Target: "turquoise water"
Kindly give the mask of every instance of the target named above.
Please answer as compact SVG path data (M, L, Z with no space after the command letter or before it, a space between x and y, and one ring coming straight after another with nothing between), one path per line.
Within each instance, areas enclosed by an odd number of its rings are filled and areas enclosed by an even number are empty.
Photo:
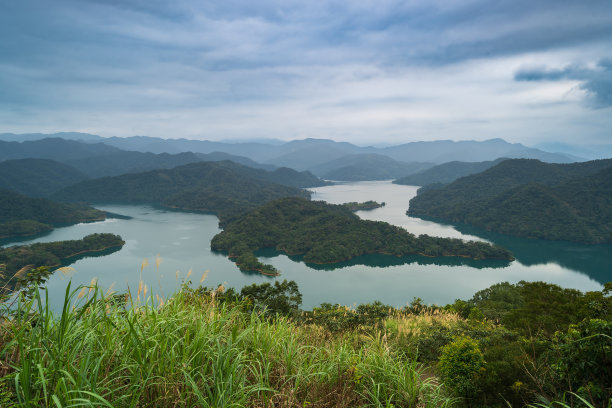
M405 214L410 198L416 194L417 187L395 185L389 182L356 182L312 189L313 199L336 203L373 200L386 202L386 207L357 213L361 218L386 221L403 227L416 234L486 240L504 245L514 253L518 260L512 262L492 261L472 261L459 258L428 258L417 256L398 258L379 255L364 256L338 265L306 265L298 258L291 258L271 250L259 253L261 261L274 265L283 274L275 278L242 272L223 255L210 251L210 240L219 230L217 217L210 215L170 211L149 206L104 205L96 208L131 217L127 219L109 219L105 221L59 228L49 234L23 243L78 239L95 232L107 232L121 235L126 242L122 250L103 256L82 258L71 264L75 271L67 277L58 272L49 279L50 302L57 308L61 304L66 286L70 280L73 285L88 284L95 278L102 287L122 292L129 288L135 293L141 278L147 284L148 292L165 296L177 290L186 279L197 285L207 270L203 285L212 286L222 284L238 288L251 283L271 282L275 279L291 279L297 282L303 295L303 308L310 308L324 302L350 305L378 300L400 308L417 296L427 303L447 304L457 298L468 299L477 291L500 281L541 280L583 290L600 290L602 283L612 279L612 245L589 246L567 243L527 240L487 233L462 226L457 227L409 217ZM141 268L145 258L149 265ZM159 253L159 266L155 261Z

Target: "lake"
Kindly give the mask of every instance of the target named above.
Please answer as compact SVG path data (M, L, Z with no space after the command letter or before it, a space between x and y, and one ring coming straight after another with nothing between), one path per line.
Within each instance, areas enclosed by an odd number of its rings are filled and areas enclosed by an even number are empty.
M270 277L242 272L223 255L211 252L210 241L219 231L217 218L213 215L172 211L149 206L101 205L99 209L131 217L127 219L110 218L105 221L59 228L44 236L19 242L26 243L78 239L95 232L118 233L127 242L122 249L108 255L78 259L70 265L76 270L67 277L58 272L50 278L47 286L54 309L60 307L67 283L72 280L72 285L88 284L95 278L103 288L112 287L121 293L129 287L134 294L141 278L152 293L167 296L177 290L184 281L191 280L196 286L207 270L203 285L214 286L221 284L239 289L245 285L283 279L296 280L303 295L303 308L309 309L323 302L351 305L378 300L396 307L405 306L416 296L429 304L447 304L458 298L469 299L477 291L503 281L515 282L541 280L584 291L601 289L603 283L612 279L612 245L590 245L522 239L484 232L465 226L455 226L409 217L405 214L409 201L416 193L417 187L396 185L386 181L346 183L312 189L313 199L336 203L373 200L387 203L384 207L369 211L361 211L356 214L365 219L384 221L403 227L416 234L484 240L502 245L511 250L517 259L513 262L497 261L476 261L453 257L443 258L429 258L418 256L399 258L381 255L368 255L338 265L306 265L298 258L291 258L271 250L257 253L261 261L272 265L282 272L280 277ZM146 258L148 266L141 267Z

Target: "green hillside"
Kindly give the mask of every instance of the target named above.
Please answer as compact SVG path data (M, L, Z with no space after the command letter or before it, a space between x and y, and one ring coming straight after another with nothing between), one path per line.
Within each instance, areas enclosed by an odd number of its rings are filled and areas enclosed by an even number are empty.
M502 158L494 161L476 162L466 162L454 161L435 166L414 174L409 175L397 179L392 183L404 185L423 186L437 183L444 184L450 183L462 177L482 172L506 159Z
M130 203L152 203L185 210L217 212L222 222L242 211L275 199L288 196L309 197L309 193L303 190L263 180L264 177L275 178L265 171L250 168L228 161L223 162L207 162L195 163L175 168L89 180L71 186L57 193L54 197L72 201Z
M82 205L61 203L42 198L32 198L7 190L0 190L0 238L35 234L51 230L54 226L103 220L107 215L103 212L88 206Z
M215 236L211 242L211 249L227 252L243 270L257 270L264 273L274 274L278 272L258 262L252 252L265 248L275 248L290 255L303 255L304 262L319 263L338 263L364 254L381 253L398 256L413 254L421 254L427 256L461 256L474 259L500 259L513 260L512 256L507 250L481 242L466 242L456 239L440 238L423 235L417 237L403 229L386 223L362 220L344 205L332 205L320 201L314 202L298 198L285 198L271 202L252 211L226 226L225 230Z
M10 190L33 197L45 197L63 188L84 180L88 178L85 174L71 166L48 159L18 159L0 162L0 188Z
M410 203L408 214L415 216L424 216L468 224L492 231L524 237L592 243L610 242L612 228L612 159L562 165L548 164L531 160L508 160L482 173L460 179L446 186L421 191Z

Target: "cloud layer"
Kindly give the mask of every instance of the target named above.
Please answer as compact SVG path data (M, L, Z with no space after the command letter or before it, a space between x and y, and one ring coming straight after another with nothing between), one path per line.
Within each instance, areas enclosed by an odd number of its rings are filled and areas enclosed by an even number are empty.
M526 143L579 140L595 143L609 143L611 108L612 9L608 0L576 1L390 0L348 2L331 0L311 2L284 0L201 2L194 0L38 1L0 2L0 121L7 132L80 130L105 135L143 134L166 137L229 138L272 137L286 139L305 137L325 137L362 143L441 139L483 139L495 137Z

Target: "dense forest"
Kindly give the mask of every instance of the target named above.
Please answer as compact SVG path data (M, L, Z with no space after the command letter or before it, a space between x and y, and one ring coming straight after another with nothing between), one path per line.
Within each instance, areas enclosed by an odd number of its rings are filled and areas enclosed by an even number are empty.
M44 243L37 243L28 245L12 246L4 248L0 248L0 266L3 268L1 276L0 287L4 290L14 288L19 282L19 276L15 278L15 274L21 271L26 274L25 269L34 269L42 266L49 268L58 266L66 260L76 256L88 253L98 252L112 248L121 248L125 243L120 236L106 233L98 233L86 236L80 240L59 241Z
M524 237L592 243L610 242L612 230L612 159L570 164L548 164L533 160L514 159L505 161L482 173L462 178L448 185L421 191L410 202L408 214L415 216L422 216L462 223L497 232Z
M315 263L335 263L366 254L381 253L397 256L412 254L421 254L427 256L460 256L476 259L514 259L508 250L482 242L467 242L457 239L441 238L424 235L417 237L402 228L387 223L362 220L343 205L332 205L320 201L314 202L299 198L284 198L266 204L254 210L225 226L225 230L215 236L211 242L212 250L228 252L242 270L258 270L263 273L273 274L277 273L272 267L261 264L253 254L256 250L266 248L275 248L290 255L303 255L304 262Z
M76 201L129 203L154 203L177 209L214 212L218 215L222 223L246 210L274 199L288 196L309 197L309 193L297 188L279 184L263 179L267 177L275 179L285 178L290 182L285 170L273 174L264 170L256 170L228 161L195 163L166 170L160 170L84 181L60 191L54 197L60 199ZM291 171L292 173L301 177L299 172Z
M433 163L419 162L407 162L397 161L388 156L377 154L355 154L341 157L332 161L318 165L312 169L326 180L352 181L375 180L386 180L393 179L410 174L415 173L433 166Z
M8 160L0 163L0 189L5 189L14 191L32 197L46 197L63 188L84 180L88 178L85 174L71 166L53 160L45 159L19 159L17 160Z
M466 162L454 161L438 165L424 170L417 173L408 175L397 179L392 182L396 184L418 186L424 186L432 184L445 184L450 183L462 177L482 172L506 159L507 158L501 158L494 161L474 162Z
M84 222L104 220L106 213L84 205L61 203L42 198L32 198L6 190L0 190L0 238L35 234L51 230L54 226Z

